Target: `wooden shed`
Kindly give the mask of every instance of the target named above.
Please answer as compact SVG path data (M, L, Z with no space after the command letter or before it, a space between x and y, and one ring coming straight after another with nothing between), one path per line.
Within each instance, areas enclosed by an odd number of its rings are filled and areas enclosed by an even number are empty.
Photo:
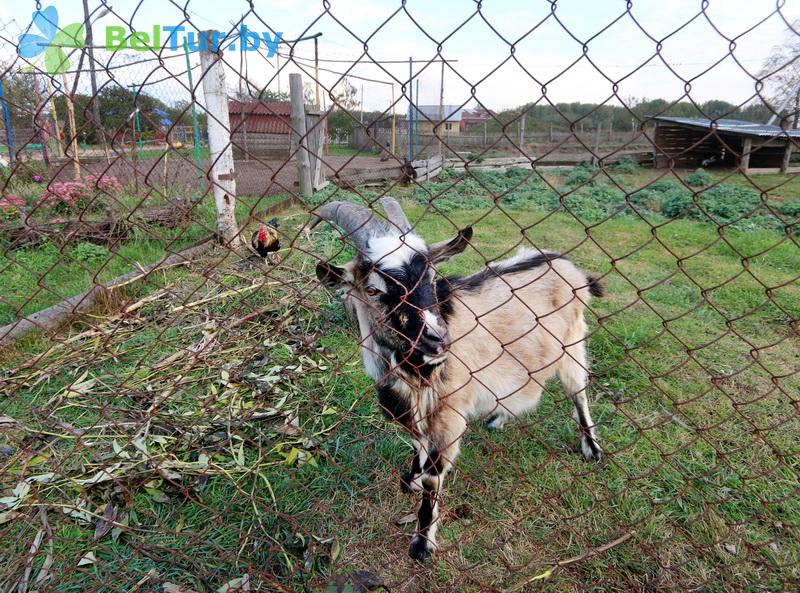
M229 113L234 154L235 158L248 158L252 157L271 158L285 158L290 154L291 138L291 106L289 102L273 102L255 101L243 102L232 99L229 103Z
M650 123L653 127L654 148L653 152L654 166L660 168L674 167L679 168L735 168L739 167L746 172L751 168L766 169L784 172L788 170L793 147L800 139L800 130L790 129L785 130L780 127L734 119L717 119L659 116L651 118Z

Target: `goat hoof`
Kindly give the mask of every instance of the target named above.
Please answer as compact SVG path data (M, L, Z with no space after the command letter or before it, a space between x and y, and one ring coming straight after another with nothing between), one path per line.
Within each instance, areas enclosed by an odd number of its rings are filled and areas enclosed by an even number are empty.
M501 430L504 426L508 420L508 416L503 413L496 413L491 416L485 421L485 425L488 429L493 430Z
M585 438L581 440L581 450L585 460L590 461L601 462L603 458L603 450L597 443L595 440L590 440Z
M435 546L428 541L426 538L417 536L412 539L409 551L409 554L412 559L423 562L429 558L435 552Z

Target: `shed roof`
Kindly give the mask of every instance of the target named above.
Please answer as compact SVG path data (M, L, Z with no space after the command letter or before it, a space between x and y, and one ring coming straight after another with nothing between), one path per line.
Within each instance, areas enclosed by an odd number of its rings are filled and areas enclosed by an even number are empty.
M242 118L246 118L246 129L247 133L282 134L291 134L291 105L287 102L269 102L255 101L245 102L230 100L229 105L230 124L232 129L242 132L245 128L241 124Z
M653 120L673 123L690 127L710 130L715 129L721 132L734 134L742 136L761 137L778 137L783 136L800 137L800 129L786 129L776 126L741 120L724 118L713 120L706 118L695 118L664 116L654 116Z
M255 101L244 102L236 100L229 100L229 113L245 113L249 116L254 114L261 115L277 115L291 117L291 104L288 102L269 102L254 100Z

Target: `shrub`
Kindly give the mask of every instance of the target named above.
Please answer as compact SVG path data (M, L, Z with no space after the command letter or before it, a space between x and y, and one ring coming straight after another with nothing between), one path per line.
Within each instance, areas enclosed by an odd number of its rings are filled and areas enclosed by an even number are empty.
M572 186L583 185L592 181L597 173L598 169L595 165L583 164L572 168L567 177L566 184Z
M91 264L104 262L109 258L110 252L103 246L86 242L82 242L73 247L70 253L73 258L78 261Z
M609 168L618 173L623 174L631 174L636 173L639 169L638 162L634 158L630 156L626 156L621 159L616 163L611 165Z
M84 182L89 186L108 193L117 192L121 192L123 189L122 185L115 176L101 175L97 176L89 174L84 178Z
M82 181L73 181L71 182L54 182L49 185L38 200L36 205L46 208L63 211L64 210L72 210L85 209L91 196L91 190Z
M713 180L713 176L702 168L698 168L694 173L689 175L685 178L685 182L690 186L695 187L701 187L709 185Z
M784 203L776 207L777 211L786 216L792 218L800 218L800 200L793 200Z
M16 195L8 194L8 195L0 197L0 220L5 221L16 219L21 215L26 204L24 199Z
M660 210L663 215L669 218L686 217L691 217L696 218L699 211L694 204L692 193L677 187L661 195Z

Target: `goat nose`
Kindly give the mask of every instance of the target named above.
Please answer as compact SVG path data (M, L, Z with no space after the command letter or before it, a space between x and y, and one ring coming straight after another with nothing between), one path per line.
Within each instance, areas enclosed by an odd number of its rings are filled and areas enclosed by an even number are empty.
M439 328L426 325L423 334L423 340L426 346L427 346L437 353L443 352L449 347L450 341L449 334L445 328Z

